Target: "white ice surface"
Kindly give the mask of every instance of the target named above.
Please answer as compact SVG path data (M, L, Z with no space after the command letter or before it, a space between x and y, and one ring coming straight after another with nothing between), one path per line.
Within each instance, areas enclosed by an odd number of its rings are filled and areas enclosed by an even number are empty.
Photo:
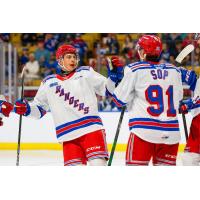
M41 151L37 150L37 151L28 150L24 150L20 152L20 166L63 166L63 164L62 151L43 150ZM10 150L3 150L1 151L0 152L0 166L15 166L16 164L16 155L17 155L16 151ZM114 155L114 156L112 164L114 166L124 166L125 164L125 152L116 152ZM180 160L181 154L179 154L178 157L177 161L177 165L182 165L181 158Z

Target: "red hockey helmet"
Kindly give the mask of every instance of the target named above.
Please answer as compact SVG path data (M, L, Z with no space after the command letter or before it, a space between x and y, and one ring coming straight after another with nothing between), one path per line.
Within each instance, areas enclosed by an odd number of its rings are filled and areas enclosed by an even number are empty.
M58 60L64 57L65 54L76 54L77 58L78 56L76 48L71 45L63 44L65 45L62 45L57 49L56 54L56 60Z
M138 41L136 48L143 49L145 54L151 56L157 56L159 57L162 51L162 43L159 37L154 35L143 35Z

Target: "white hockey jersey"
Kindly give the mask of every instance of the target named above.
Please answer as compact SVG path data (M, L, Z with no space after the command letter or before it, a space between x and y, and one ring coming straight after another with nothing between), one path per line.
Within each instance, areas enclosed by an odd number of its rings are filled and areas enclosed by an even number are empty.
M117 106L123 106L127 105L128 113L129 111L129 125L130 131L134 133L139 137L146 141L154 143L174 144L180 141L180 136L179 125L177 117L178 110L180 101L183 97L183 90L181 72L178 68L170 64L163 64L155 65L145 62L136 62L138 63L133 63L126 66L123 80L121 82L115 90L113 95L113 99Z
M192 98L194 102L195 100L196 102L194 107L195 108L191 110L191 113L193 116L194 117L200 114L200 77L197 81L195 90L194 91L194 97Z
M54 121L56 129L57 138L59 142L67 141L75 139L90 132L97 131L95 130L103 129L103 125L100 116L99 118L96 94L103 96L105 96L108 88L109 91L113 91L116 85L109 79L107 79L103 76L94 71L91 67L87 66L83 66L76 69L76 71L72 73L67 76L55 75L51 75L44 79L32 103L30 103L30 107L26 115L35 118L39 119L49 110L51 111Z

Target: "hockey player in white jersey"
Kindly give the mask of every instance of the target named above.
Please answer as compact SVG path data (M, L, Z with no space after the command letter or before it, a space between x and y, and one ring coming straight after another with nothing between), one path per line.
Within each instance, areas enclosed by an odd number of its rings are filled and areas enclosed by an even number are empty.
M190 110L193 117L192 122L190 127L190 131L189 135L184 152L182 156L183 165L190 166L199 166L200 164L200 77L197 81L196 86L194 93L194 97L182 101L180 107L180 112L185 114L189 112Z
M180 101L183 97L183 92L182 81L187 82L190 86L192 90L195 86L195 77L194 73L178 68L170 64L159 64L159 58L162 51L162 44L160 38L154 35L144 35L138 40L137 49L141 62L133 63L126 66L124 72L124 76L121 82L117 87L112 95L113 99L117 106L127 106L129 117L129 122L130 134L127 147L126 156L126 165L148 165L152 158L153 165L176 165L176 159L180 137L179 125L177 115Z
M78 63L78 55L76 49L70 45L61 45L56 52L56 58L62 70L61 74L58 74L49 76L43 80L39 89L32 103L28 103L27 101L16 101L14 110L18 114L23 114L24 116L33 117L38 119L44 116L46 112L50 109L53 117L56 128L56 133L58 141L63 144L64 166L80 165L85 165L89 162L89 165L106 165L108 154L105 133L101 118L99 116L98 111L96 94L103 96L107 95L107 90L113 91L118 78L117 78L121 71L113 72L111 77L107 79L103 76L96 72L90 66L85 66L77 67ZM119 69L124 69L120 63L113 63L113 65Z
M13 110L13 105L5 100L5 97L2 95L0 95L0 126L4 125L3 124L3 117L9 117L10 112Z

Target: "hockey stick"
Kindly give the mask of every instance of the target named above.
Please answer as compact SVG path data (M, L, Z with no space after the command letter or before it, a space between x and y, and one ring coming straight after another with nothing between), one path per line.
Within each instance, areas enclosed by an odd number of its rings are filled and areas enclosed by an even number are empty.
M120 131L123 118L126 108L126 106L122 107L122 108L121 112L120 117L117 128L114 140L111 151L110 157L108 162L108 166L111 166L115 150L119 134Z
M189 136L187 126L186 118L184 113L182 113L182 117L184 128L185 138L187 142L188 138L188 134Z
M179 54L176 58L175 61L179 63L180 65L181 63L185 57L191 53L194 49L194 45L190 44L186 46Z
M21 142L21 136L22 120L22 115L20 115L19 121L19 125L18 138L17 151L17 155L16 166L19 166L20 150ZM23 102L24 96L24 75L25 67L24 67L21 74L21 99Z
M111 166L114 154L115 151L118 138L121 127L122 122L123 118L126 108L126 106L122 107L122 108L118 124L117 129L115 135L115 136L112 147L109 160L108 162L108 166ZM113 70L112 63L110 59L111 58L107 58L108 68L109 66L110 70Z
M180 53L175 60L177 63L181 64L181 63L185 57L191 53L194 49L194 45L192 44L190 44L184 48ZM188 134L189 136L188 132L186 118L184 113L182 113L182 118L183 122L184 130L186 141L188 140ZM194 36L194 40L197 40L199 38L199 34L197 32Z

